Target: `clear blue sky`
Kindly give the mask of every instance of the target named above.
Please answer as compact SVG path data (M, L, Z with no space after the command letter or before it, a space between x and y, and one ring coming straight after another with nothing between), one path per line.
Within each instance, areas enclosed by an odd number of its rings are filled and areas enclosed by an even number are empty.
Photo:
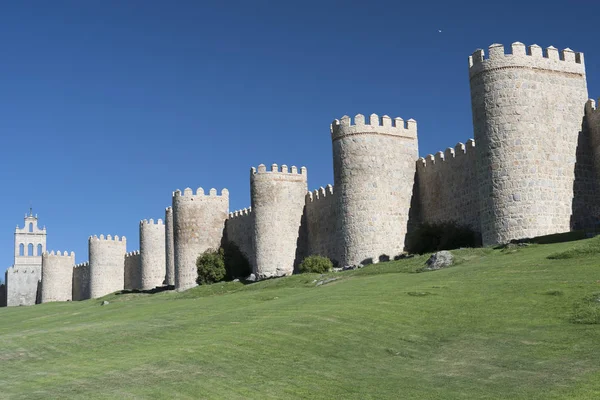
M75 251L77 263L87 260L87 236L95 234L126 235L129 252L138 248L138 221L145 218L162 218L175 188L229 188L231 210L249 206L249 168L262 163L307 166L311 190L333 182L329 122L345 114L374 113L417 119L421 155L436 152L472 137L467 58L474 50L498 42L507 45L517 41L585 52L590 97L600 97L600 2L594 0L497 2L401 1L340 2L328 1L38 1L4 2L0 7L0 127L3 139L0 148L0 222L0 272L13 263L13 231L31 204L48 231L48 249Z

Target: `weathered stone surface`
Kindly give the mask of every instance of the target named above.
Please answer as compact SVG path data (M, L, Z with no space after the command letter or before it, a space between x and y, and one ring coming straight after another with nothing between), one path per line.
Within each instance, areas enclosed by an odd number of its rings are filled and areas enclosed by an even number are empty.
M175 284L175 274L174 247L174 242L173 219L173 211L172 207L167 207L165 210L165 245L166 267L165 284L171 286Z
M437 270L451 266L453 264L454 258L452 254L448 251L440 251L431 255L429 259L425 262L426 266L422 269L427 270Z
M390 257L403 251L415 173L415 163L418 157L417 132L416 121L396 118L393 123L391 117L385 116L380 119L376 114L372 114L367 123L363 115L357 114L352 125L349 117L345 116L331 125L334 166L334 180L337 203L337 221L336 228L338 243L339 261L341 265L353 265L377 262L382 255Z
M142 288L141 265L141 256L140 251L134 251L126 254L124 260L124 290L139 290Z
M180 290L185 290L197 285L196 281L197 277L196 261L199 255L211 248L218 249L221 244L226 219L228 215L229 201L229 194L227 189L223 189L219 197L215 189L211 189L207 196L202 188L198 188L195 195L190 188L186 188L183 193L178 190L174 192L172 197L174 240L175 251L174 255L175 269L175 289Z
M545 58L539 46L529 46L529 55L522 43L512 43L512 54L505 54L504 46L495 44L489 47L489 57L484 59L482 50L473 54L469 71L475 138L478 147L477 158L481 226L484 244L502 243L514 238L531 237L569 231L571 221L576 150L584 112L583 106L588 98L584 63L581 55L565 50L561 60L556 48L547 48Z
M89 289L90 277L89 262L85 262L76 265L73 269L73 276L72 301L78 301L83 300L90 299L90 293Z
M46 252L42 254L41 303L57 301L67 301L72 300L73 274L73 270L75 262L75 256L74 252L61 254L60 250L58 253L50 252Z
M89 246L89 294L90 298L98 298L114 292L119 291L124 289L124 275L125 271L124 266L126 250L126 238L115 236L114 239L109 235L105 238L102 234L100 237L94 236L89 238L88 242Z
M254 216L254 232L253 236L255 253L254 272L259 279L289 275L293 273L295 264L302 260L296 260L298 243L307 190L307 173L306 168L302 167L299 172L295 166L288 170L287 166L283 165L280 170L277 164L273 164L269 172L264 164L251 170L251 190L252 212Z
M141 290L148 290L162 286L166 276L166 255L165 248L166 244L165 233L165 226L162 220L155 221L151 219L141 221L139 226L140 250L141 284Z

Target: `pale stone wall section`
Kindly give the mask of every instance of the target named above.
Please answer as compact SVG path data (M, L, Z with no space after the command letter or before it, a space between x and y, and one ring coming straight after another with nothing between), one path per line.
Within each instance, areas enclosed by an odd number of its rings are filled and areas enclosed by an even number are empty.
M272 277L292 275L295 264L302 260L296 260L296 255L307 189L307 171L305 167L301 168L299 174L296 167L292 166L289 171L287 165L282 165L280 171L277 164L272 164L271 170L267 171L266 166L262 163L257 169L251 168L251 205L254 216L254 237L255 260L252 264L254 272L259 279Z
M149 290L163 285L166 275L166 255L165 248L166 244L165 233L165 226L161 218L155 222L152 218L149 220L141 220L139 228L141 263L141 286L142 290Z
M126 238L123 236L120 240L117 235L113 238L109 234L105 239L103 234L99 237L95 236L89 238L89 256L90 282L89 286L90 298L98 298L114 292L119 291L124 289L124 260L126 252Z
M521 238L569 231L571 220L577 139L582 128L583 106L588 99L583 54L566 49L560 52L552 46L543 51L538 45L529 46L528 53L524 44L512 43L512 54L505 54L503 45L495 44L489 47L489 59L484 59L484 50L478 50L469 57L469 69L475 138L478 148L478 173L481 223L483 243L487 245Z
M334 184L338 204L337 208L340 262L345 265L353 265L371 262L378 262L380 258L393 257L403 251L411 202L418 150L416 121L411 119L405 122L400 117L393 120L387 116L380 118L375 114L371 115L367 124L363 115L357 114L353 125L347 115L331 124L331 135L333 144Z
M41 303L60 301L72 301L73 277L73 270L75 262L75 255L73 251L69 254L66 250L62 255L60 251L55 253L52 250L50 253L46 252L42 254L42 270Z
M453 221L461 225L470 226L475 232L480 232L479 207L475 141L471 139L464 144L459 142L454 148L449 148L444 152L438 152L435 156L431 154L424 158L420 158L417 162L417 175L419 208L421 213L419 222L430 223L437 223Z
M228 215L229 199L229 192L225 188L218 197L216 189L211 189L209 195L205 195L202 188L198 188L194 196L192 189L186 188L183 193L179 189L173 193L173 217L175 276L175 290L185 290L195 286L197 276L196 261L198 256L208 249L216 249L220 247L224 231L225 221Z
M254 224L254 215L251 208L246 208L229 213L229 217L226 222L226 241L235 243L248 260L254 272L254 266L253 264L256 258L253 244Z
M585 228L594 228L598 229L600 226L600 204L598 196L600 185L600 112L595 101L591 99L586 103L585 110L585 134L588 141L581 146L583 150L589 150L591 161L586 166L589 170L585 176L586 180L586 187L593 187L592 196L588 195L582 206L581 214L586 217ZM577 164L581 162L581 156L578 151L578 155ZM588 182L593 180L593 183ZM600 98L598 102L600 105Z
M130 252L125 255L124 264L124 290L139 290L142 288L141 267L141 261L140 250L136 251Z
M165 243L166 265L166 269L165 284L171 286L175 285L175 271L174 267L175 263L174 258L174 244L173 221L173 211L172 207L167 207L165 210Z
M85 300L90 298L89 287L90 278L89 271L89 262L86 262L75 265L73 269L73 281L72 296L72 300L75 301Z
M307 192L305 200L306 204L305 209L307 244L306 256L315 255L320 255L329 258L336 263L340 263L340 255L338 251L338 245L336 228L337 218L337 202L333 186L328 184L326 188L321 188L312 192Z
M41 279L41 264L39 265L16 265L7 269L6 276L7 306L23 306L34 305L38 302L39 287Z

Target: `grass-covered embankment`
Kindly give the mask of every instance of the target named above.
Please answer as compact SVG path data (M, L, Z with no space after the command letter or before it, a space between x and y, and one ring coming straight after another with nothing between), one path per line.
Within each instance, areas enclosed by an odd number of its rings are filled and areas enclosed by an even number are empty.
M594 299L600 288L600 239L494 250L488 249L454 251L460 264L445 270L413 274L427 258L423 257L373 265L360 270L329 274L340 279L317 287L313 281L320 275L302 275L251 284L222 283L178 293L111 295L100 300L0 309L0 398L46 399L53 398L155 398L278 399L286 398L347 399L415 398L422 399L600 399L600 325L594 323L593 314L600 306ZM595 247L597 251L570 251L578 246ZM111 301L107 307L98 305L105 299Z

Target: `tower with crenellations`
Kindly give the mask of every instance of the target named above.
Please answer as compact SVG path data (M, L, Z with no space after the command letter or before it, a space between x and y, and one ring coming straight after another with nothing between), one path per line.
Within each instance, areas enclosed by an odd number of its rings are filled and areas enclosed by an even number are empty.
M153 219L140 221L139 233L140 249L141 289L146 290L153 289L160 286L164 283L166 274L165 231L165 226L161 218L155 222Z
M96 298L101 297L116 291L123 290L124 286L124 272L125 274L124 262L126 251L126 238L114 235L114 239L111 235L91 236L88 238L89 251L89 298Z
M298 169L293 165L289 170L287 165L282 165L281 169L274 163L268 171L265 165L261 164L256 168L252 168L250 177L251 189L251 207L254 218L253 240L254 244L254 259L252 263L255 273L259 279L266 278L291 275L297 262L297 251L307 188L307 171L305 167Z
M221 195L217 195L216 189L210 189L209 194L205 194L203 188L198 188L195 195L189 187L182 192L178 190L174 192L172 198L173 220L174 261L175 283L175 289L184 290L196 286L197 271L196 266L197 257L209 249L218 249L221 245L225 223L228 215L229 199L229 193L227 189L221 190Z
M337 202L338 247L342 265L351 265L388 259L402 252L407 228L415 170L415 163L418 157L417 130L416 121L410 119L406 122L400 118L392 119L385 115L381 118L373 113L367 122L362 114L358 114L353 123L347 115L331 124L331 134L333 153L334 184Z
M567 49L561 51L551 46L545 49L535 45L527 46L516 41L508 53L501 44L491 44L487 58L483 50L476 50L469 59L469 75L475 140L477 144L477 177L479 188L481 231L484 244L498 243L518 238L538 236L570 230L571 222L577 143L582 130L584 107L588 97L583 54Z
M75 263L75 256L74 252L68 253L66 250L64 253L51 251L42 253L41 303L60 301L68 301L72 300L73 275L73 270Z

